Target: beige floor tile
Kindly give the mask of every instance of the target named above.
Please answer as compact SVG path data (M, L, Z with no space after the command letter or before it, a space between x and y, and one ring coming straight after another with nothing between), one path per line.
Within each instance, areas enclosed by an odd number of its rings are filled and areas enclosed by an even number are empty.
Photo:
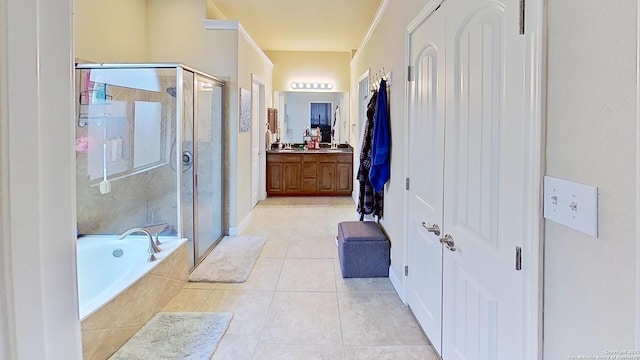
M260 344L256 349L253 360L298 360L303 359L326 360L340 360L344 359L344 349L342 346L312 345L286 345Z
M278 258L258 258L246 282L242 283L217 283L217 289L257 290L275 290L277 285L282 268L284 259Z
M345 346L345 360L401 360L439 360L439 358L430 346L373 346L357 347Z
M214 353L214 354L211 360L252 360L254 351L257 343L251 343L228 340L227 338L223 337Z
M310 224L303 222L296 222L289 227L291 234L295 235L306 236L337 236L337 223L334 227L332 224L320 224L314 223L310 225Z
M407 308L401 301L395 293L346 292L338 294L344 343L346 345L427 345L428 341Z
M396 292L392 284L388 277L364 278L343 278L342 275L339 259L335 259L334 264L336 279L337 292Z
M258 257L265 258L284 258L286 255L287 249L289 245L289 241L287 237L283 236L275 236L269 235Z
M210 295L212 290L207 289L189 288L183 288L163 309L162 311L169 312L194 311L200 311L200 308L205 301Z
M247 342L252 343L257 342L265 323L271 304L274 292L270 291L228 290L217 289L213 290L202 306L202 311L221 312L232 312L234 316L227 331L223 337L230 341Z
M334 197L268 197L267 199L260 201L259 205L262 206L322 206L345 205L355 205L351 196L336 196Z
M201 289L212 290L216 288L218 284L219 283L205 282L187 282L187 283L184 288L187 289Z
M261 344L291 344L342 345L342 340L336 294L332 293L297 292L276 292L260 341Z
M329 239L321 237L319 238L304 239L299 241L293 241L289 244L286 255L286 258L322 259L330 259L334 258L334 252L335 244L332 245Z
M333 261L332 259L285 259L279 281L277 287L277 291L327 291L332 292L336 291L336 285Z
M338 222L359 220L351 197L319 198L269 198L254 208L252 218L242 234L267 236L267 241L246 283L188 283L166 308L175 311L195 311L232 312L234 317L213 358L219 360L337 359L342 360L436 360L435 355L408 309L400 300L388 278L342 279L335 241Z

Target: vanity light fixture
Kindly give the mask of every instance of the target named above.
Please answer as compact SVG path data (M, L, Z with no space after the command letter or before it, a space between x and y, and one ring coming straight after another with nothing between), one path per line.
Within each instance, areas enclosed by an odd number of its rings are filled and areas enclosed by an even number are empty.
M292 82L290 85L291 89L304 89L329 90L333 89L333 85L332 83L310 82Z

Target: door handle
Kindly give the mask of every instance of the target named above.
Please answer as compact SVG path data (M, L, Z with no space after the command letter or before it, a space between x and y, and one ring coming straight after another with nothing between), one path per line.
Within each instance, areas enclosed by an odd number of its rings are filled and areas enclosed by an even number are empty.
M424 222L421 223L421 224L423 228L424 228L429 232L433 233L437 236L440 236L440 230L438 225L436 224L431 225L433 226L429 226Z
M456 251L455 244L451 235L447 234L442 238L440 238L440 242L444 245L451 251Z

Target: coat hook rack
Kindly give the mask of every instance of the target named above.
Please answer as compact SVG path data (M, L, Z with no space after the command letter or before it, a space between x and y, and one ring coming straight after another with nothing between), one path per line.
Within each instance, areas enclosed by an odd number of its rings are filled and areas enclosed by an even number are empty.
M384 66L382 68L372 74L370 79L371 83L370 88L371 92L379 90L379 85L381 80L385 80L387 83L387 87L391 87L391 72L387 72Z

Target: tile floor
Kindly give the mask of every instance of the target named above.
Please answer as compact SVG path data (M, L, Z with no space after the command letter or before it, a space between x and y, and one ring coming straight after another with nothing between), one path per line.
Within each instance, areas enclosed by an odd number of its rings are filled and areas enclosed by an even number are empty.
M338 222L358 219L351 197L329 197L315 198L299 197L295 198L270 198L259 203L255 209L250 223L243 234L267 236L267 241L246 283L190 283L165 307L164 311L193 311L232 312L235 316L212 358L235 360L323 359L332 360L396 359L407 360L417 359L432 360L438 359L407 307L402 304L388 278L342 279L335 241Z

